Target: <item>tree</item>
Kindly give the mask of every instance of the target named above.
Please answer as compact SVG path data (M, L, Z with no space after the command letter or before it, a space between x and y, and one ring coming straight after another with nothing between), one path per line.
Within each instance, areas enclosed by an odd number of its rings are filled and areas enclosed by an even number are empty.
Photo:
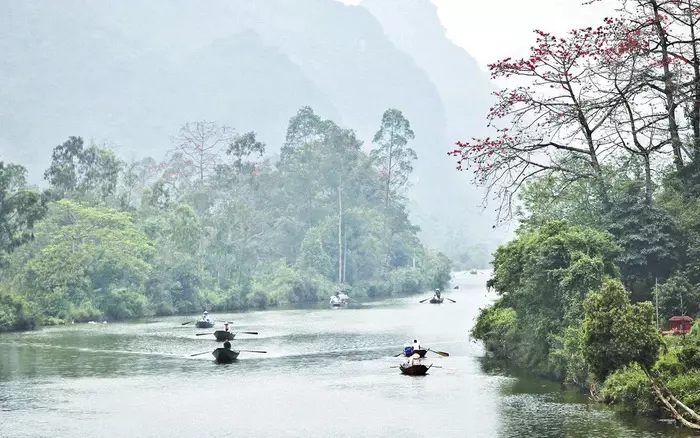
M385 220L383 241L385 246L385 265L384 276L388 271L390 260L390 242L392 238L392 233L388 225L390 217L389 209L392 196L405 186L413 169L412 161L418 158L415 151L407 146L409 140L414 139L414 133L410 127L410 123L399 110L389 109L384 112L380 128L375 134L373 141L379 147L370 152L370 159L378 169L384 181L384 190Z
M145 302L138 292L138 285L144 282L151 267L147 260L152 254L151 242L135 227L132 215L101 207L91 207L68 200L60 200L52 205L46 220L38 227L37 234L41 236L41 250L29 261L20 281L28 296L40 303L44 314L51 317L66 318L79 315L79 319L99 317L105 314L112 319L145 314Z
M412 161L418 159L415 151L407 146L408 142L416 137L411 129L409 121L404 117L401 111L394 109L388 109L383 114L380 128L375 134L372 142L379 147L370 152L370 158L381 174L385 182L385 208L389 207L390 196L405 186L413 169Z
M44 172L44 177L50 184L55 195L59 198L74 196L84 197L95 196L99 201L104 201L115 193L117 187L119 175L124 165L111 150L93 145L85 149L83 138L72 136L66 142L55 147L52 153L52 162L49 168Z
M0 162L0 264L5 261L1 253L7 253L34 238L34 225L46 214L46 204L41 195L33 191L25 189L26 183L26 169L22 166Z
M509 350L518 365L531 368L534 372L565 379L567 372L552 359L556 349L554 339L564 337L567 327L579 327L583 318L582 302L589 290L598 289L607 278L618 278L619 272L614 263L620 251L609 234L583 227L571 226L559 220L545 224L536 230L525 228L519 230L516 239L498 248L493 263L494 269L493 274L487 285L502 297L494 306L500 309L514 309L517 326L503 331L504 335L509 332L508 339L498 340L489 335L487 344L497 346L499 351ZM489 306L479 314L477 326L483 318L486 324L495 315ZM505 349L501 342L514 342ZM511 330L515 330L518 335L513 337ZM514 322L510 317L508 325Z
M606 208L610 206L604 174L605 163L630 156L641 158L645 172L646 203L650 206L653 198L652 157L663 152L665 147L676 142L664 134L673 131L668 107L654 82L649 80L650 66L647 35L639 29L631 29L628 20L606 18L601 27L572 30L564 39L538 30L536 42L528 58L517 60L508 58L489 65L493 79L514 76L529 81L529 85L516 87L496 92L496 102L489 112L487 118L496 135L467 142L457 142L458 147L448 154L458 157L458 169L474 168L476 184L487 186L486 200L493 195L500 200L499 220L504 221L511 217L516 194L527 180L558 174L563 185L584 179L590 179Z
M232 129L226 126L220 126L215 123L206 121L201 121L184 124L181 128L178 135L175 139L176 148L175 150L183 154L189 161L194 168L196 176L200 183L213 172L219 162L221 150L227 145L231 143L233 133Z
M583 354L596 378L602 383L613 372L636 362L648 373L656 362L663 342L653 322L654 311L651 303L647 302L632 305L622 284L616 280L607 280L598 291L587 297L584 303L585 315L583 325Z
M262 158L265 152L265 143L258 141L255 132L251 131L236 137L229 145L225 153L233 159L233 168L239 173L243 171L246 166L250 166L253 164L249 161L244 162L244 160L249 160L251 156L259 158Z

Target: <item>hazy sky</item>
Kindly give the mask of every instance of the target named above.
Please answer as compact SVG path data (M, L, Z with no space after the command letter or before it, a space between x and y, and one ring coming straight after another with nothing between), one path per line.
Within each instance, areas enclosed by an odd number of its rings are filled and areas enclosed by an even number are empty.
M598 25L604 16L612 16L617 2L613 0L605 0L598 4L586 6L580 5L584 0L430 0L439 7L439 16L448 33L448 37L468 51L485 70L487 64L504 57L521 57L526 55L534 40L533 29L540 29L557 34L562 34L573 28ZM339 0L347 4L359 4L362 0ZM404 0L408 2L415 0Z

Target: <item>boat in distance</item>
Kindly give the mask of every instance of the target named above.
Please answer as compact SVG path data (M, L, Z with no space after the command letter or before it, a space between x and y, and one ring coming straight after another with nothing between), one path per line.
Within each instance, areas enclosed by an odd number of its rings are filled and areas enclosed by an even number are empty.
M217 363L224 364L229 364L236 360L240 354L240 351L233 350L223 347L215 349L212 353Z

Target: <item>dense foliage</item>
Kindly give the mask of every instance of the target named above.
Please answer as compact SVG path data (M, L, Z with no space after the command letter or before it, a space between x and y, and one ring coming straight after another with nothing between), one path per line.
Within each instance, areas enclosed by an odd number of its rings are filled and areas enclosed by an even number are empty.
M44 174L51 187L43 193L26 188L23 167L0 163L0 274L0 330L32 328L35 324L125 318L209 310L230 310L327 299L338 286L357 297L406 294L444 285L450 278L450 262L444 255L423 247L416 236L418 229L410 223L403 194L416 154L407 146L413 135L409 123L398 110L387 110L375 139L378 148L366 154L354 133L318 116L309 108L302 108L290 121L287 138L276 163L265 157L265 146L252 131L243 134L208 121L184 124L166 161L159 162L151 158L126 163L107 148L94 145L86 146L81 137L72 137L54 149L51 165Z
M472 333L493 355L540 374L585 386L602 399L621 402L635 411L664 410L688 427L700 428L700 379L700 341L696 334L681 339L658 334L675 314L697 316L700 305L700 58L697 26L700 21L700 1L635 0L622 3L619 17L605 19L601 26L574 30L562 38L540 31L530 56L522 60L506 59L490 66L494 78L515 76L530 83L497 93L497 102L488 114L489 123L498 130L495 136L463 142L450 154L458 156L460 166L474 167L478 183L499 200L501 218L519 218L520 227L515 239L497 250L490 284L500 296L495 303L481 311Z

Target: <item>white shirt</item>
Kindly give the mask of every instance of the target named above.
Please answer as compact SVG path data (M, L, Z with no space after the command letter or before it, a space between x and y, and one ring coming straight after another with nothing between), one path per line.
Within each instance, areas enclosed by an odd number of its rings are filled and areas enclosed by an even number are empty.
M413 349L416 350L421 350L419 341L417 341L413 343Z

